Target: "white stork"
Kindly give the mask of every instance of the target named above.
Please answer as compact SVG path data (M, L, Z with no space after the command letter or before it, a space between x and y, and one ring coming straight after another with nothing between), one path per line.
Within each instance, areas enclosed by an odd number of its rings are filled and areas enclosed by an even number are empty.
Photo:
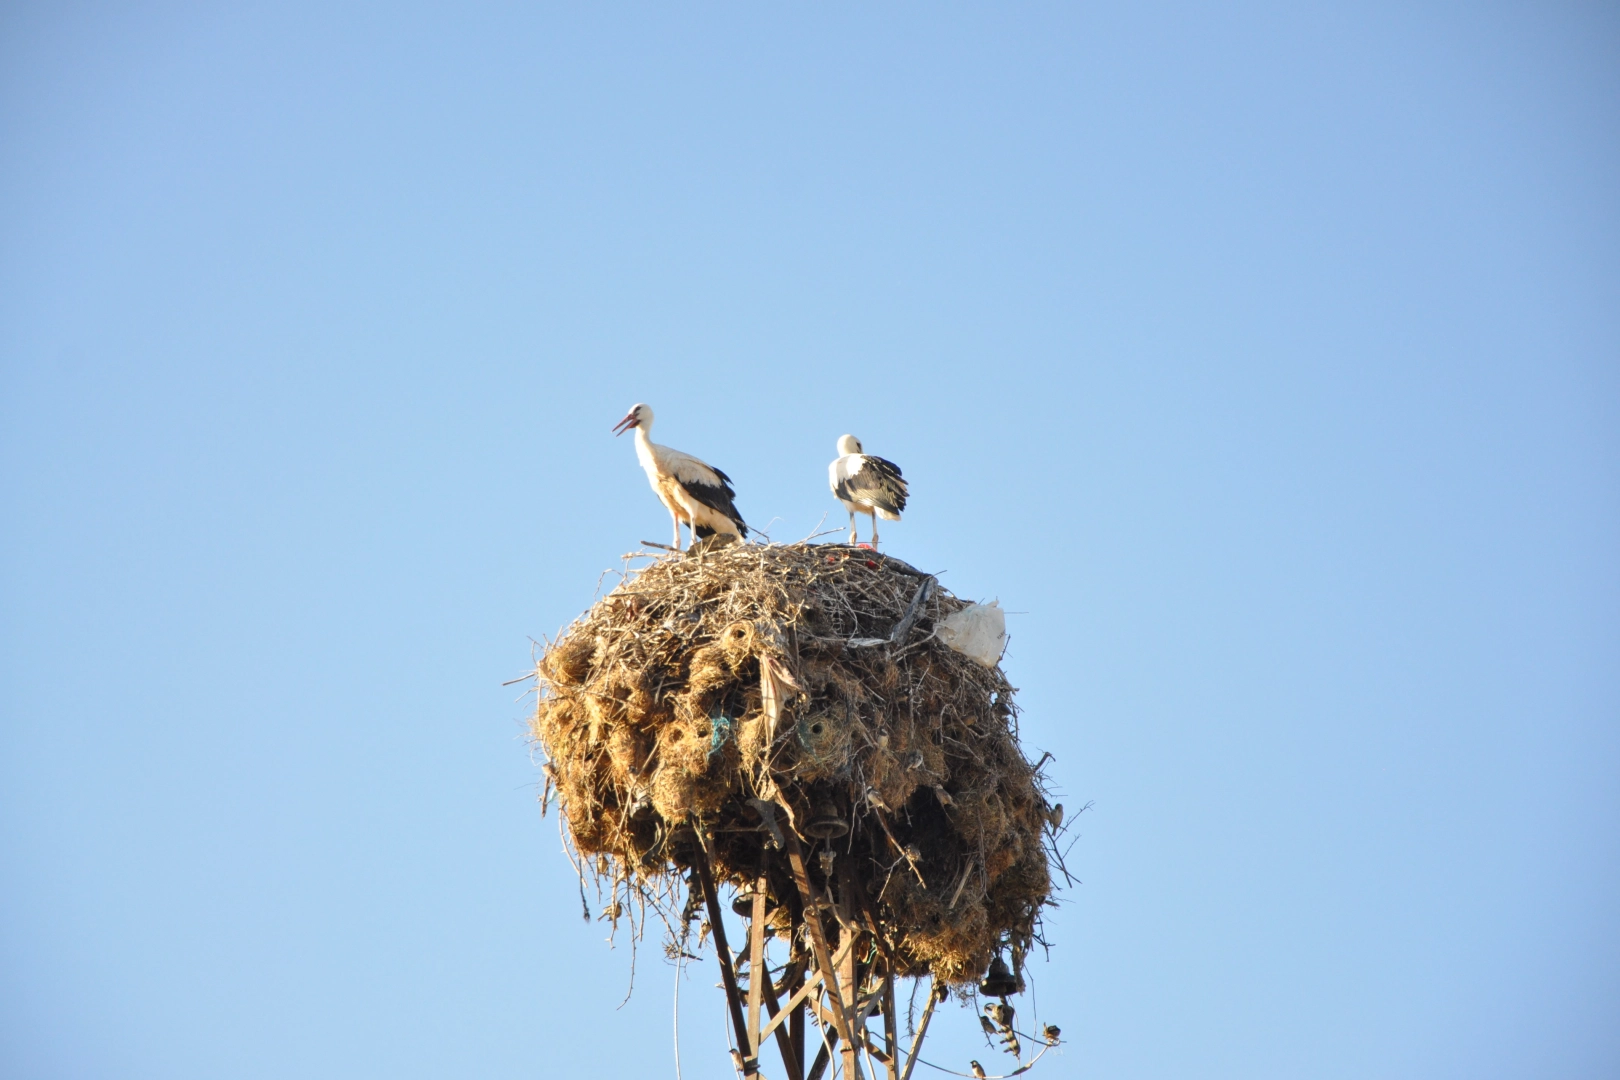
M734 504L734 491L725 473L688 454L651 442L649 434L655 416L649 405L637 403L613 428L616 435L635 428L636 453L653 489L673 517L674 529L674 548L681 551L681 525L684 521L692 531L692 541L715 534L747 535L747 528Z
M899 467L886 459L863 454L861 443L854 436L846 434L837 439L837 450L840 456L829 466L830 488L850 513L849 543L857 543L856 513L866 513L872 518L872 544L878 543L876 521L878 517L888 520L900 520L908 495L908 488Z

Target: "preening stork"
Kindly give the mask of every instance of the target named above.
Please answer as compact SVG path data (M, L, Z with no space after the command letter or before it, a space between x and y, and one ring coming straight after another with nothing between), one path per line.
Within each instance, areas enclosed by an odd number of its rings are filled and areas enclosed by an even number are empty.
M850 513L850 544L857 543L856 513L866 513L872 518L872 544L878 543L876 523L878 517L888 520L900 520L908 495L908 488L899 467L886 459L862 453L862 445L854 436L846 434L837 439L837 450L840 456L829 466L830 488Z
M671 514L674 525L674 548L681 551L681 523L686 523L691 530L693 541L716 534L747 536L747 527L734 504L735 493L725 473L688 454L652 442L648 437L655 417L649 405L637 403L614 428L615 436L634 428L637 456L655 492Z

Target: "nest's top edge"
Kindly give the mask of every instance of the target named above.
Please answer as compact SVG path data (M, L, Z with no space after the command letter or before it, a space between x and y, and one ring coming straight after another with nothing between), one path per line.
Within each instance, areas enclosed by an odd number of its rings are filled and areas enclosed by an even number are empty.
M929 576L926 572L897 557L864 544L852 544L834 541L820 542L801 541L785 542L760 542L718 536L701 540L688 549L677 551L663 545L625 553L624 558L646 558L658 562L680 559L701 559L708 556L768 553L799 553L808 554L840 551L878 561L902 572L918 576Z

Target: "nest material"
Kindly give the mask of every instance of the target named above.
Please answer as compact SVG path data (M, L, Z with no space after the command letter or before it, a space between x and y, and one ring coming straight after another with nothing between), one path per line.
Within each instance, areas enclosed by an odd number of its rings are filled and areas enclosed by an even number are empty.
M855 883L863 906L894 956L896 975L932 975L954 986L979 978L997 951L1010 945L1016 962L1029 947L1051 888L1045 839L1048 809L1039 777L1018 748L1013 690L1002 673L944 646L933 634L936 623L968 605L899 560L845 545L732 545L657 560L599 601L546 650L538 666L540 696L533 729L547 756L573 845L599 876L673 903L694 855L694 825L704 832L717 878L745 887L759 875L772 829L752 799L777 804L776 822L805 838L811 879L824 889L832 876ZM781 927L798 904L779 859L770 883ZM911 608L914 621L898 642L888 640Z

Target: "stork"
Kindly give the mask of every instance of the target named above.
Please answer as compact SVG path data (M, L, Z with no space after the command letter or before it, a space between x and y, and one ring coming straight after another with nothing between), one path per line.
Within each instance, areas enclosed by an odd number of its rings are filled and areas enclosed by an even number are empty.
M850 513L849 543L857 543L856 513L865 513L872 518L872 544L878 543L876 520L880 517L886 520L900 520L908 495L908 488L899 467L886 459L863 454L860 441L848 433L837 440L838 457L829 467L830 488Z
M686 523L691 531L693 541L716 534L729 534L746 537L748 530L734 504L734 491L725 473L688 454L652 442L649 437L655 415L649 405L638 403L614 427L615 436L634 428L637 457L653 489L672 516L674 528L673 549L681 551L681 523Z

